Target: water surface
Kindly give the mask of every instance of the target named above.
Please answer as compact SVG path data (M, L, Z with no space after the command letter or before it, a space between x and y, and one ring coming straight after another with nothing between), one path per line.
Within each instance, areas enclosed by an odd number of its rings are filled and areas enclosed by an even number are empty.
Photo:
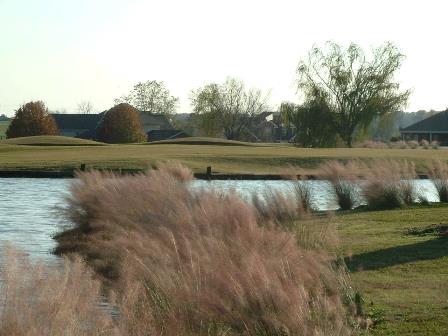
M67 194L69 186L75 180L69 179L10 178L0 178L0 244L10 242L32 256L47 261L55 260L55 256L50 253L56 244L52 236L70 224L62 220L54 208L64 206L64 198ZM269 190L281 192L288 196L293 194L295 182L287 181L243 181L239 180L219 181L205 181L199 180L194 182L193 188L205 188L225 192L233 191L249 201L254 193L262 196ZM337 210L337 205L333 199L329 183L325 181L306 181L310 188L314 207L319 210ZM416 180L416 186L432 202L437 201L437 197L433 186L430 180Z

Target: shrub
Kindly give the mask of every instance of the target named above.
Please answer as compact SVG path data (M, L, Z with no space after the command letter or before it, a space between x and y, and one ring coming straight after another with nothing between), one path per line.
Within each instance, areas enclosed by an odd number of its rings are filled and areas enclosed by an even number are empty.
M166 169L163 165L158 171L149 171L142 175L119 177L112 174L82 173L72 187L65 214L76 226L57 237L59 253L80 253L107 281L110 287L118 290L115 302L120 309L119 327L123 334L186 335L344 335L350 333L347 323L347 312L341 300L340 273L336 272L332 256L323 249L312 249L299 245L293 232L265 221L260 222L253 208L232 194L225 196L203 190L191 190L185 182L184 173L174 173L175 168Z
M428 146L430 146L428 141L424 139L420 141L420 146L424 148L425 149L429 149L430 147Z
M366 170L366 182L362 186L363 192L369 207L376 209L391 209L401 207L415 203L419 198L413 180L416 178L415 165L406 161L376 160L371 164L370 168Z
M434 149L439 149L440 144L439 143L438 141L432 141L430 144L431 148Z
M137 110L128 104L123 103L117 105L108 111L101 122L99 129L99 137L101 141L108 143L127 143L146 142L147 137L143 131L142 124Z
M359 196L357 183L359 172L358 164L354 161L350 161L346 164L343 164L338 161L329 161L319 167L321 178L327 180L331 183L336 200L342 210L349 210L354 208L359 202Z
M381 141L378 141L368 140L362 143L355 147L369 148L373 148L382 149L388 148L388 145L385 143Z
M389 144L391 148L398 149L407 149L409 148L407 143L405 141L399 140L400 141L392 142Z
M439 198L439 202L448 203L448 164L439 160L435 160L428 166L428 170L429 176L433 183L436 189Z
M419 145L419 143L417 142L418 141L412 140L407 142L408 146L412 149L417 149Z
M38 101L34 102L30 102L23 105L15 112L15 115L6 132L7 138L12 138L29 136L48 135L58 135L59 133L55 120L49 113L45 105L42 101Z
M28 257L11 248L2 251L2 264L0 274L2 281L0 288L0 335L28 335L32 336L45 335L51 336L62 335L76 336L81 335L91 336L96 335L119 335L114 328L111 316L99 305L101 293L99 281L92 280L92 273L78 257L70 261L66 258L59 267L47 267L42 264L32 264Z

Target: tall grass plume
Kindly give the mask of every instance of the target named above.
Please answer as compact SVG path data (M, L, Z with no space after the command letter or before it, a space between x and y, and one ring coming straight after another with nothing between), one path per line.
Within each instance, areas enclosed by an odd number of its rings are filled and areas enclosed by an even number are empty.
M79 258L63 260L62 265L50 267L39 263L32 263L29 258L13 248L2 249L2 263L0 269L0 335L27 336L39 336L43 335L54 336L59 335L76 336L83 335L87 336L100 335L120 335L115 327L110 314L100 307L101 288L100 282L92 278L93 274Z
M353 161L349 161L345 164L338 161L328 161L319 167L321 178L330 182L337 202L341 210L350 210L359 205L359 201L360 197L359 192L359 187L357 182L359 179L359 166L357 162Z
M269 215L259 217L255 208L234 195L219 195L212 191L193 191L185 182L187 174L179 172L180 166L174 167L167 164L158 170L135 176L119 176L94 172L79 174L79 181L73 184L64 215L74 223L74 227L57 236L58 246L56 250L58 254L80 253L116 294L114 301L121 310L118 325L124 334L141 335L253 335L257 336L304 335L349 335L351 331L347 310L341 294L341 274L333 263L333 257L327 250L314 248L301 243L294 231L275 224Z
M440 202L447 203L448 201L448 164L440 160L435 160L428 165L428 172L429 176L433 183L436 189L438 197Z
M414 163L406 161L384 160L376 160L371 163L369 168L365 170L366 183L362 184L363 192L369 207L376 209L389 209L398 208L415 203L420 197L413 180L417 177Z

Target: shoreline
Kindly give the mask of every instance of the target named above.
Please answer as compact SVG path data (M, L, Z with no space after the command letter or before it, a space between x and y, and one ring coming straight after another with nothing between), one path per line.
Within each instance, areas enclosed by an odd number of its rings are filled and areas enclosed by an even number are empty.
M0 170L0 178L75 178L76 173L83 170L77 169L75 170ZM201 180L287 180L291 179L282 174L259 174L237 173L194 173L194 178ZM125 175L130 174L136 174L143 173L145 170L127 169L103 169L103 171L110 171L116 173ZM297 179L303 178L307 180L320 180L316 175L310 175L304 176L296 175ZM427 174L418 174L418 179L427 179L429 178Z
M48 170L0 170L0 178L74 178L77 172L81 172L81 170L65 170L61 171L55 170L54 171ZM227 173L194 173L194 178L202 180L287 180L288 178L281 174L267 174ZM136 174L143 173L145 170L113 169L108 170L106 169L102 171L110 171L116 173L125 175L130 174ZM314 176L310 175L305 178L312 180L318 179ZM300 176L296 177L300 179Z

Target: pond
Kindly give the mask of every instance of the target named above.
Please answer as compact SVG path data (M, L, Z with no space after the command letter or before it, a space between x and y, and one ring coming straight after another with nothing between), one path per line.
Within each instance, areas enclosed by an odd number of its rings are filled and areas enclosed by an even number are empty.
M55 246L52 236L70 223L63 223L57 214L56 207L64 205L64 198L67 194L72 179L6 178L0 178L0 245L10 242L34 258L38 258L44 261L55 260L56 257L50 253ZM279 191L287 195L294 192L294 182L288 181L249 181L245 180L213 181L205 181L199 180L194 182L193 188L212 188L218 191L227 192L233 190L244 198L250 200L252 193L262 194L270 190ZM324 181L307 181L310 187L314 207L319 210L336 210L337 206L332 199L329 182ZM417 180L416 184L419 190L431 201L437 201L434 187L430 180Z

